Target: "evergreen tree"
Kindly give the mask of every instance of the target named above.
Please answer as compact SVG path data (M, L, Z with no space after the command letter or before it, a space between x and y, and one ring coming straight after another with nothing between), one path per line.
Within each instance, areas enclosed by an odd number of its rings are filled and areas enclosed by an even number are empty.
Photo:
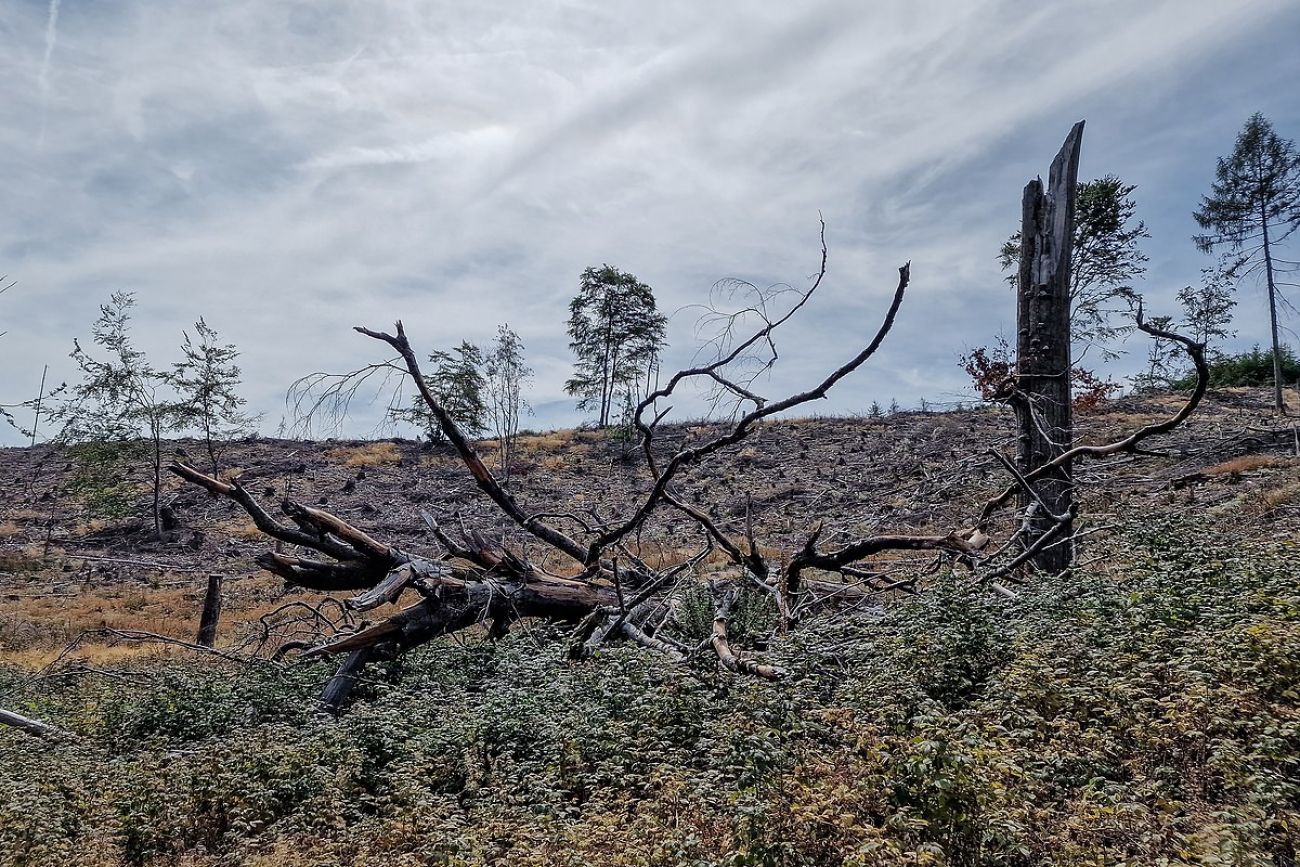
M485 363L481 347L463 340L460 345L451 351L435 351L428 357L433 366L425 378L431 392L467 437L476 438L488 430L488 408L485 395L487 386L483 370ZM431 441L441 441L444 437L438 422L420 395L415 394L408 409L391 409L388 416L393 420L407 422L426 432Z
M1231 254L1224 274L1235 279L1262 274L1267 288L1274 370L1274 402L1277 412L1285 412L1282 389L1283 383L1282 357L1278 321L1278 272L1293 269L1295 264L1278 260L1273 249L1300 228L1300 158L1293 143L1278 136L1269 121L1260 113L1251 116L1238 136L1231 156L1219 158L1210 196L1203 196L1194 217L1205 233L1193 236L1198 248L1207 253L1224 247Z
M100 315L92 328L92 343L103 351L103 358L94 357L75 340L71 355L83 378L70 389L70 394L53 415L63 424L60 440L67 443L84 445L98 477L92 481L96 492L107 492L111 500L125 495L112 457L136 443L144 432L150 446L152 477L152 516L156 535L162 536L161 489L162 435L176 427L178 419L176 404L159 394L168 377L155 370L130 339L129 327L134 301L132 293L116 292L100 310Z
M195 324L196 341L187 332L183 333L182 361L174 363L172 372L165 377L177 392L175 411L178 425L197 429L204 443L212 475L218 474L218 458L222 444L248 433L256 419L244 412L245 399L236 391L241 382L241 371L236 363L239 353L234 344L221 344L216 333L201 317Z
M566 384L567 393L579 397L579 410L596 412L600 428L608 426L621 396L637 388L653 371L665 342L666 317L658 312L652 289L633 275L604 264L601 268L588 267L581 275L579 292L571 302L568 329L571 348L577 357L574 375Z

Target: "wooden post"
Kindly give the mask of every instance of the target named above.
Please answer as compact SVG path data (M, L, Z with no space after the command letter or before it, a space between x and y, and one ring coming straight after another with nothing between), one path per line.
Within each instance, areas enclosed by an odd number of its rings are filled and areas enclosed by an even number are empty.
M1022 204L1021 253L1018 276L1017 384L1024 398L1016 403L1018 422L1018 454L1020 469L1028 475L1069 448L1072 441L1071 345L1070 314L1071 263L1079 157L1084 121L1076 123L1052 164L1046 190L1040 177L1027 184ZM1072 467L1066 464L1032 481L1034 492L1054 515L1069 514L1073 505ZM1033 558L1037 568L1054 573L1068 569L1074 560L1069 524L1057 532L1060 538ZM1020 505L1027 509L1028 544L1057 525L1036 500L1022 491Z
M214 574L208 576L208 581L196 643L209 648L214 647L222 606L222 576Z

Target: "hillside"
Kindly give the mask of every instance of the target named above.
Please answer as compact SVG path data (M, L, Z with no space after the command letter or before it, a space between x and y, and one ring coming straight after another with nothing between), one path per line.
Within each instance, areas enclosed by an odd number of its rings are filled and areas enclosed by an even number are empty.
M1295 427L1268 414L1261 390L1214 393L1190 422L1156 445L1164 454L1084 467L1081 569L1068 579L1031 579L1010 598L973 588L932 553L871 563L881 574L916 577L922 594L880 593L867 609L815 620L759 648L789 673L776 685L667 661L630 646L610 646L588 663L566 662L564 629L533 624L496 642L479 633L439 642L376 670L341 721L319 712L314 697L330 666L269 661L279 643L305 635L313 617L357 617L334 606L300 618L289 604L304 599L251 562L268 544L233 504L170 479L166 497L176 524L161 543L137 517L147 470L131 464L129 515L105 520L86 512L115 476L88 483L83 462L45 447L0 450L0 704L70 729L77 740L49 744L0 727L0 864L482 864L1038 864L1155 863L1293 864L1300 837L1300 592L1296 588L1300 474ZM990 451L1009 449L1010 415L980 410L777 421L679 486L730 533L743 534L748 511L764 549L793 552L820 520L830 538L880 531L957 530L1006 479ZM419 513L507 537L533 557L541 555L503 528L450 452L416 442L254 440L231 445L224 466L268 506L287 495L328 509L389 544L436 553ZM528 509L609 517L648 484L621 444L590 430L527 436L511 487ZM225 575L227 594L217 648L257 657L237 662L161 643L137 632L193 640L207 574ZM1083 438L1105 440L1173 410L1175 395L1120 399L1079 418ZM636 542L646 560L698 549L696 530L669 517ZM683 599L684 628L707 632L710 613ZM670 428L664 447L706 435L704 424ZM763 610L738 616L737 630L762 634Z

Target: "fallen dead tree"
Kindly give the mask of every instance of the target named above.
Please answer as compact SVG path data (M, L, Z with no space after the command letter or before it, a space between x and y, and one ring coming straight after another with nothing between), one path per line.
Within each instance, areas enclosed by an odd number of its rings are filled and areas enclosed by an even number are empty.
M827 273L825 240L816 278L781 313L769 315L766 302L745 310L760 323L742 336L734 333L741 318L730 317L709 361L678 371L639 403L633 416L650 490L618 516L598 516L591 523L553 502L532 512L501 484L430 389L401 322L391 333L359 327L355 330L392 348L396 358L336 379L334 399L380 368L399 371L415 388L481 493L521 532L543 544L565 567L542 568L506 544L464 527L453 536L426 513L425 520L442 550L431 553L404 550L379 540L333 514L285 499L274 516L238 481L222 481L181 462L170 467L180 478L239 504L277 547L257 557L257 564L296 586L323 592L356 591L345 606L359 613L412 602L386 617L302 648L305 658L346 657L322 696L327 707L340 708L366 664L482 623L497 636L524 618L572 625L572 655L588 657L607 642L630 641L681 662L711 655L718 665L739 673L774 679L782 672L735 643L730 626L739 593L752 588L771 598L778 614L777 629L788 630L816 611L855 605L885 590L917 591L916 579L892 579L870 567L872 559L897 551L929 552L967 570L972 580L1010 597L1044 548L1070 540L1075 507L1056 515L1032 483L1067 463L1146 451L1145 442L1180 425L1200 403L1208 378L1202 347L1190 339L1149 325L1138 310L1137 327L1147 334L1177 343L1189 354L1198 375L1197 387L1177 415L1110 443L1074 446L1040 467L1019 468L999 457L1010 479L1007 489L989 501L969 526L937 535L879 534L824 549L822 525L812 529L801 547L774 559L757 540L751 514L741 534L728 533L707 508L680 497L676 486L688 472L753 436L765 420L820 399L874 356L894 325L910 282L910 265L901 266L888 308L873 337L859 352L807 390L771 401L755 391L755 373L777 362L775 334L811 300ZM687 383L705 383L733 405L732 418L711 438L664 454L657 435L669 411L666 403ZM713 601L713 624L706 641L691 644L673 630L673 597L706 559L720 556L729 567L705 584ZM685 516L701 535L699 549L669 564L652 566L640 557L635 540L665 514ZM1027 502L997 545L993 518L1005 511L1018 491ZM1009 382L1005 393L1014 401L1018 384Z
M59 741L74 740L76 736L71 733L43 721L28 717L9 710L0 709L0 725L12 727L39 738L50 741Z

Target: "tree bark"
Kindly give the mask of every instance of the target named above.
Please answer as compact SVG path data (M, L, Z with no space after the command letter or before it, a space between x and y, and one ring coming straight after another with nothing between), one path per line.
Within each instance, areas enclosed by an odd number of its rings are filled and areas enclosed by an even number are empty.
M208 575L207 586L196 643L209 648L214 647L222 606L222 575Z
M1286 415L1286 407L1283 394L1281 358L1276 299L1276 290L1266 207L1261 204L1260 210L1263 239L1263 249L1268 295L1272 348L1272 356L1274 376L1274 405L1277 412L1282 415Z
M1022 398L1017 401L1019 466L1026 476L1032 478L1033 493L1022 491L1019 504L1026 509L1027 546L1060 523L1059 517L1070 513L1073 507L1072 465L1068 460L1035 477L1035 471L1062 455L1072 444L1070 320L1071 263L1079 155L1084 122L1076 123L1052 164L1046 190L1040 178L1029 182L1024 191L1022 206L1022 240L1018 284L1017 384ZM1068 522L1056 541L1036 554L1032 561L1040 570L1057 573L1069 568L1074 558Z
M39 720L27 717L8 710L0 709L0 724L20 729L32 735L48 740L64 740L76 738L71 733Z

